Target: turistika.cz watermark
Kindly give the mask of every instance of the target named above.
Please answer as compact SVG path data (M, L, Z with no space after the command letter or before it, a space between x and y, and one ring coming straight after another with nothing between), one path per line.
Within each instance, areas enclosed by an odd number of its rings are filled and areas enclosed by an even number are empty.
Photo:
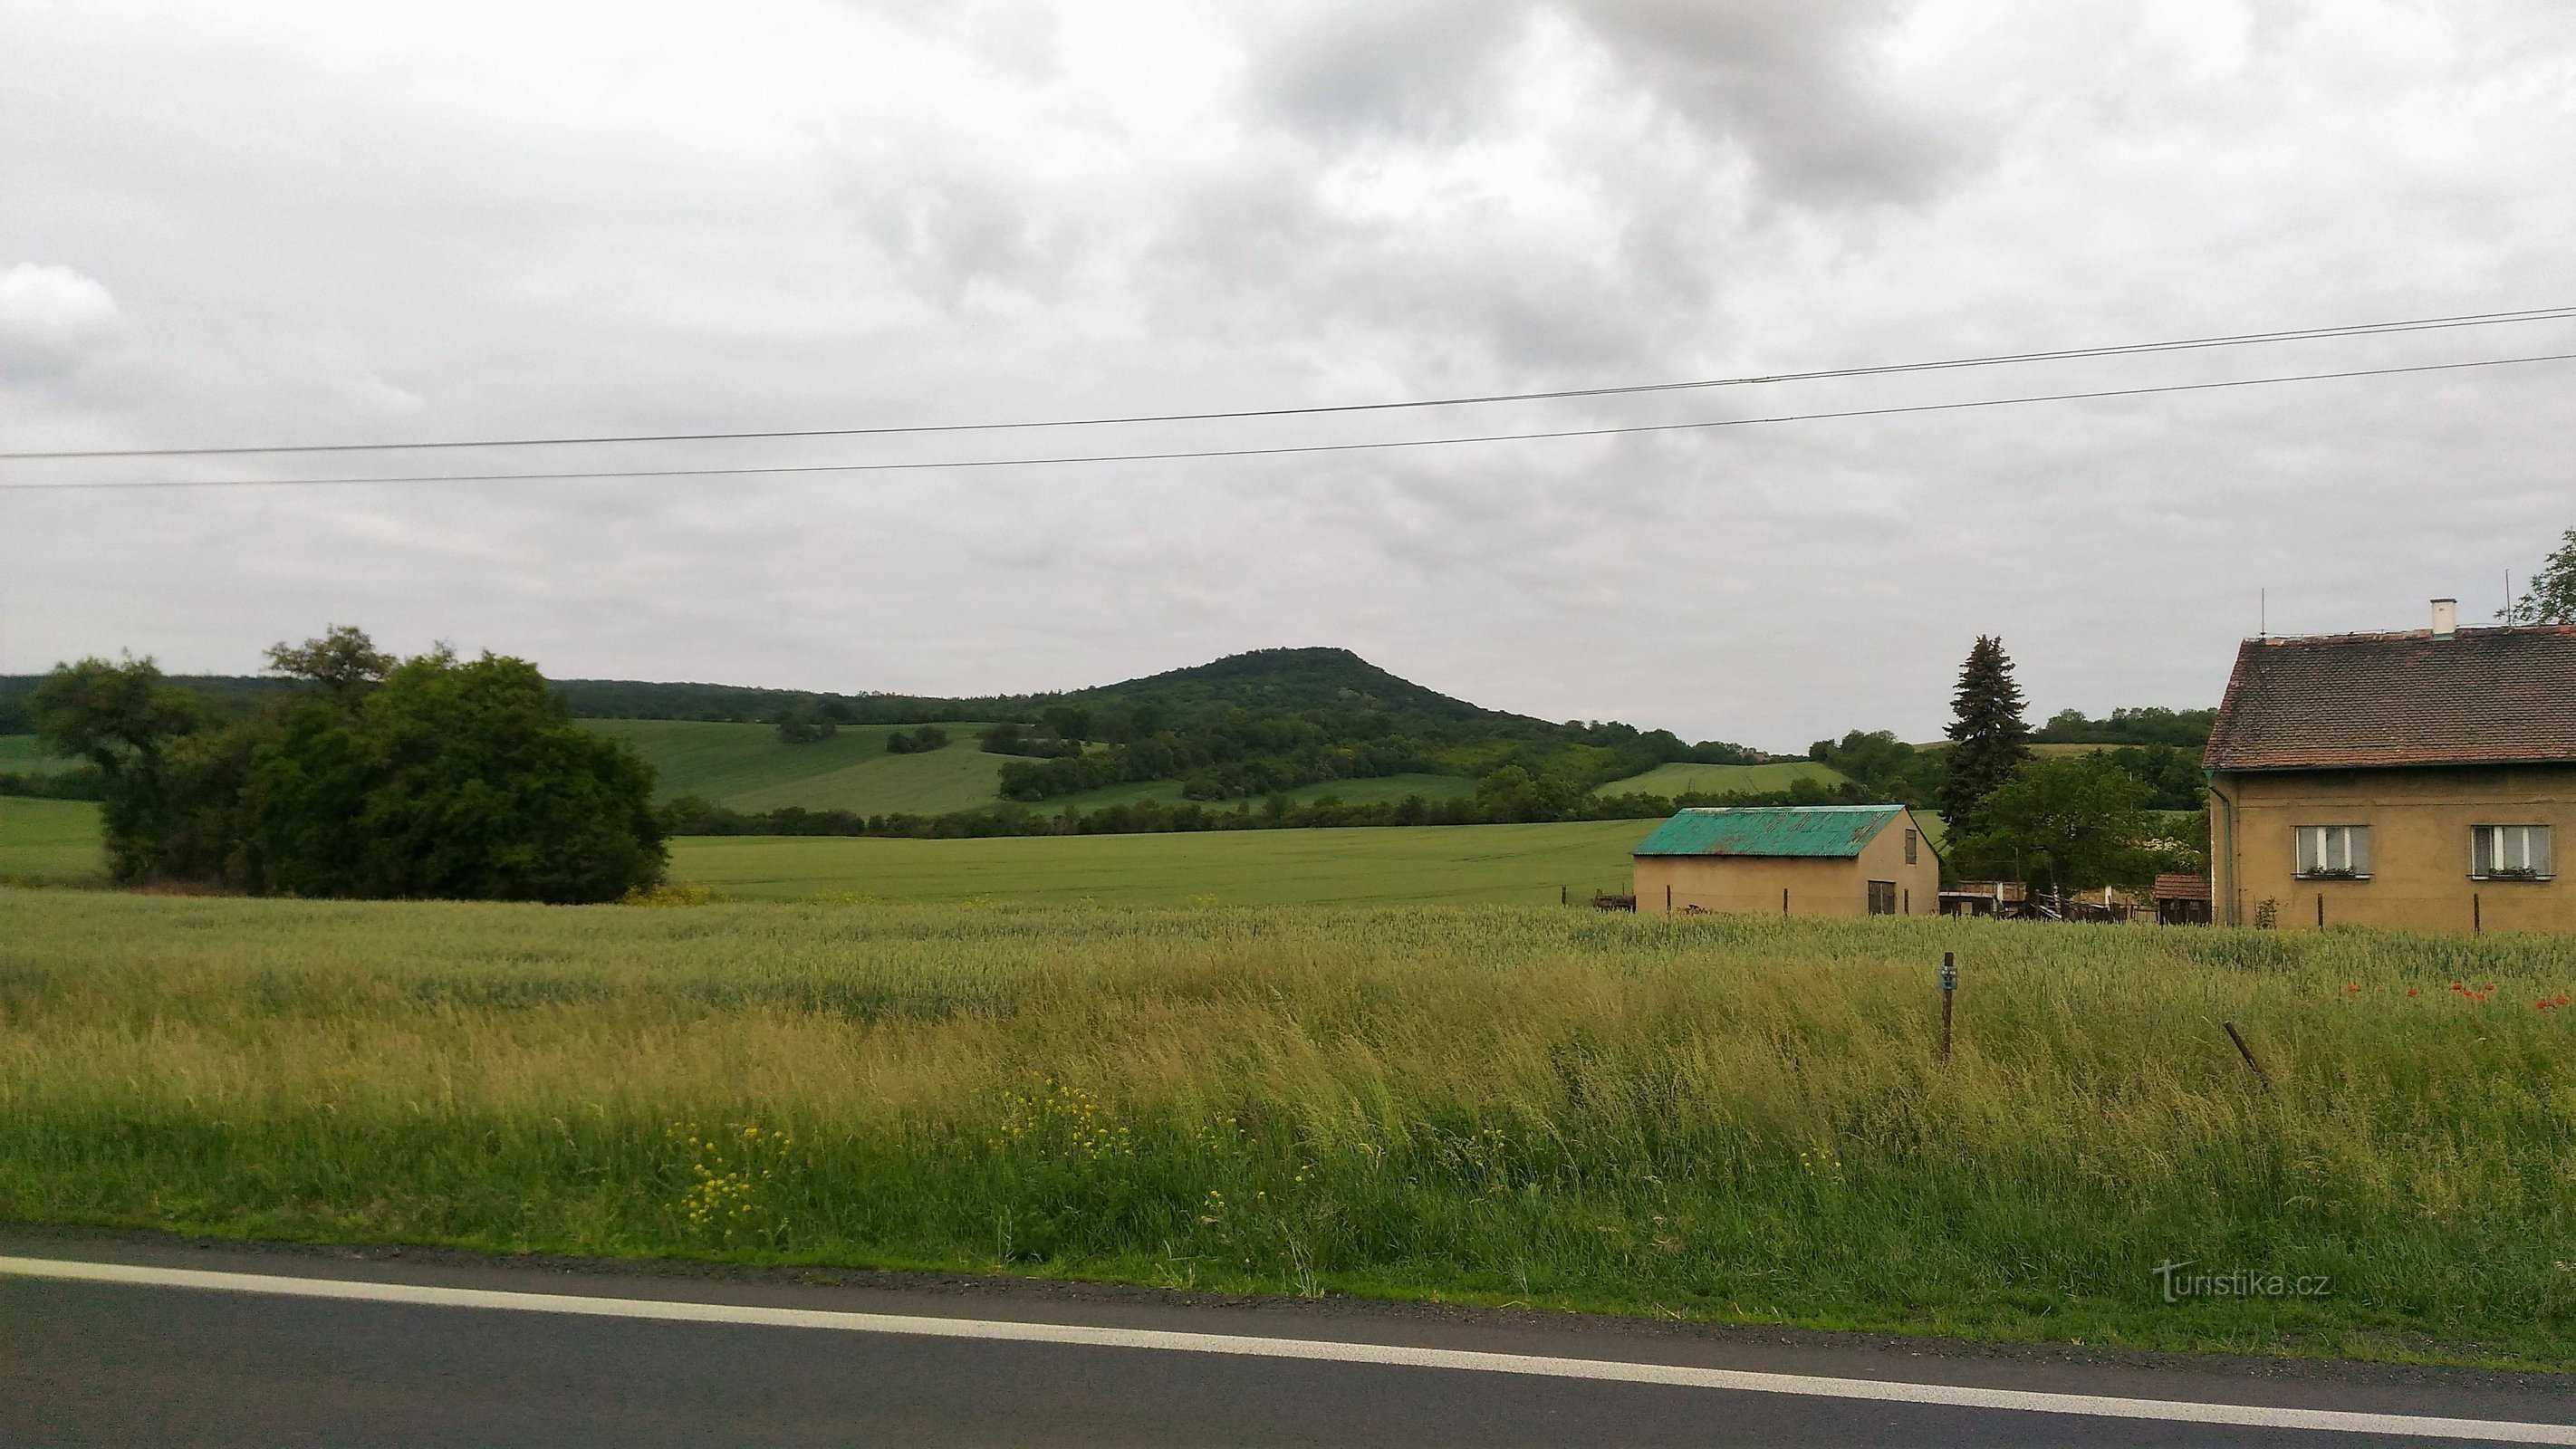
M2302 1298L2331 1296L2331 1275L2286 1275L2247 1269L2187 1271L2197 1266L2197 1259L2163 1263L2150 1271L2160 1281L2163 1300L2169 1304L2197 1298Z

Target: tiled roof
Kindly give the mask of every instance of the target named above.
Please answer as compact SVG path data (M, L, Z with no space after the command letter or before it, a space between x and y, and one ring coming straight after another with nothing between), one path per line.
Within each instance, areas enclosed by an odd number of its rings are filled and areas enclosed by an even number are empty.
M2155 879L2152 895L2155 900L2190 900L2205 901L2211 899L2210 883L2206 877L2190 874L2159 874Z
M2461 630L2445 640L2427 632L2264 639L2244 642L2210 737L2204 764L2215 770L2382 767L2576 761L2576 626L2545 625Z
M1905 809L1899 805L1824 806L1693 808L1680 811L1659 827L1633 852L1639 856L1854 857Z

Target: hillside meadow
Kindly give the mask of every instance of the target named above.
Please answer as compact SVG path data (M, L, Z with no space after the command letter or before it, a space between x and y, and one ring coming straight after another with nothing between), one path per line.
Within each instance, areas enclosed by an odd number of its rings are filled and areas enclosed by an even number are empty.
M594 719L581 721L582 727L629 742L655 767L659 801L691 794L742 811L766 811L785 806L875 814L898 813L938 814L987 807L997 802L996 781L1007 758L980 750L972 735L986 725L968 722L941 724L951 739L943 749L919 754L890 754L885 742L899 727L888 725L843 726L830 739L800 744L783 743L773 725L667 720Z
M79 767L80 761L47 751L38 737L26 734L0 734L0 772L34 776L60 774Z
M0 883L64 883L100 879L105 875L99 824L99 808L95 803L0 796Z
M247 1236L1061 1275L1217 1289L1376 1294L1826 1326L2576 1367L2576 1015L2531 1005L2576 991L2576 942L1896 921L1673 920L1544 908L550 907L323 903L0 890L0 1216ZM2165 1299L2157 1266L2316 1284L2308 1296ZM1957 1055L1934 1057L1940 952L1962 963ZM2259 1086L2218 1029L2242 1027L2278 1089Z

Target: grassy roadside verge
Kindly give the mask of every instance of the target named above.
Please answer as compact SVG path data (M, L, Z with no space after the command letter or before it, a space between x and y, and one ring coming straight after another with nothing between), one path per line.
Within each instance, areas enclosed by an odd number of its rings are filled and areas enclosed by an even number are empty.
M592 908L330 904L0 891L0 1216L248 1236L1035 1273L1206 1288L1349 1292L2010 1338L2576 1367L2576 1016L2530 1005L2576 986L2576 943L1887 922L1673 921L1542 910ZM2203 1272L2327 1280L2315 1296L2163 1298L2155 1267L2184 1259ZM1946 948L1963 956L1962 1043L1946 1072L1930 1056L1931 965ZM2245 1026L2281 1089L2261 1092L2216 1027Z

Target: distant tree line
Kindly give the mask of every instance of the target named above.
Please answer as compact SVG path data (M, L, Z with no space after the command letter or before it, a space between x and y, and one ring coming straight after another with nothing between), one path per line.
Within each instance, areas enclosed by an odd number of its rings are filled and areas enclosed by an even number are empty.
M2028 738L2034 743L2074 743L2116 745L2160 745L2196 753L2205 748L2217 713L2216 709L2178 710L2158 707L2115 708L2108 717L2096 720L2073 708L2058 712Z
M1475 795L1435 801L1416 794L1397 801L1350 802L1328 796L1298 803L1282 793L1222 806L1210 803L1143 801L1082 810L1044 811L1017 804L936 815L899 813L877 814L786 807L766 812L738 812L692 796L662 806L661 823L669 835L816 835L906 838L967 838L997 836L1153 833L1225 830L1421 826L1663 818L1684 807L1873 803L1859 787L1800 780L1784 791L1599 796L1569 795L1546 789L1514 766L1481 781Z

